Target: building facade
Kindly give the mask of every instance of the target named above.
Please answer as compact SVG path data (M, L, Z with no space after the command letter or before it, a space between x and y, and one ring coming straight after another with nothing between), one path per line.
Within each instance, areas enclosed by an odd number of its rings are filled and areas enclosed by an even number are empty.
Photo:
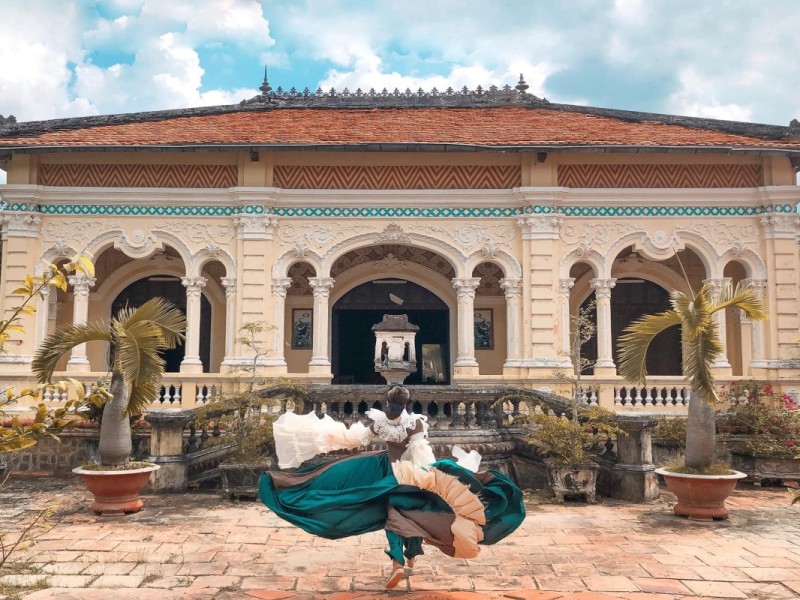
M570 316L590 305L598 334L585 352L597 362L585 380L584 398L608 407L683 410L689 398L681 376L680 332L659 336L649 369L653 377L647 388L633 388L616 376L616 339L634 317L668 308L668 291L697 289L703 282L754 286L767 298L770 320L752 323L733 310L719 316L726 351L714 366L719 380L753 379L769 381L788 393L800 389L798 299L800 272L797 170L800 165L800 128L750 124L552 104L527 93L523 80L515 88L381 93L272 90L265 80L261 95L239 105L0 125L0 162L9 174L2 196L2 265L0 307L7 313L16 302L11 293L25 276L82 252L95 260L96 277L73 276L68 293L53 289L39 302L37 313L0 358L0 386L30 381L29 365L37 344L59 324L103 318L155 295L168 297L186 312L189 324L185 346L168 355L164 390L155 405L190 406L219 392L251 358L237 337L242 324L258 321L270 324L263 341L270 353L259 361L263 374L319 383L382 383L374 370L375 336L371 329L386 314L404 314L420 329L416 336L417 371L407 384L507 384L564 391L554 371L569 370ZM87 381L106 372L107 347L78 347L62 366L64 372Z

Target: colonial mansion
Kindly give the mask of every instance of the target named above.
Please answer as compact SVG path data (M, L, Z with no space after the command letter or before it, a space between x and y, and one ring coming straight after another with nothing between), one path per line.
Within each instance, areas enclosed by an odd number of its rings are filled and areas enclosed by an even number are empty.
M2 234L0 308L6 316L19 299L11 294L26 276L81 252L94 259L95 277L73 275L67 292L53 288L38 301L37 311L0 356L0 388L30 382L30 363L38 343L59 324L107 318L120 309L163 295L187 313L186 343L168 354L164 388L154 405L191 407L221 392L253 358L237 333L244 323L266 322L259 365L262 375L328 385L384 383L375 369L375 331L384 315L403 315L418 328L414 343L418 369L405 380L408 385L506 385L567 392L554 372L569 370L570 323L583 305L596 321L597 335L584 349L595 365L583 378L583 399L616 410L683 411L691 396L683 378L680 331L667 331L656 339L647 387L633 387L616 375L617 338L637 316L669 309L669 292L732 284L755 287L766 299L770 319L753 323L733 309L718 315L726 349L714 366L718 381L766 380L785 393L800 391L800 263L797 171L800 167L800 124L776 126L556 104L530 94L522 77L516 87L431 91L273 90L265 79L260 95L236 105L26 122L0 118L0 167L7 171L7 184L0 186ZM99 344L77 347L61 367L65 375L90 382L107 372L108 349Z

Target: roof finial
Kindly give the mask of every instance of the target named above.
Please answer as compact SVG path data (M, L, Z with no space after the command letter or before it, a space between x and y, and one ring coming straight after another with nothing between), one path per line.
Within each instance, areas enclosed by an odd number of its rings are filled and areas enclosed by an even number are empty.
M272 89L268 81L268 77L267 68L265 65L264 79L261 86L259 88L263 95L267 95Z
M524 74L520 74L520 78L518 83L515 87L520 93L524 94L529 87L525 81L523 75Z

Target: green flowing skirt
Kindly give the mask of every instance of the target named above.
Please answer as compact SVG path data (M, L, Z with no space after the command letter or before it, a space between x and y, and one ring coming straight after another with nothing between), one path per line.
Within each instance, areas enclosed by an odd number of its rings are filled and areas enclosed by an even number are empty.
M329 463L302 468L294 472L268 472L261 476L258 496L276 515L309 533L329 539L336 539L384 529L391 510L417 520L422 537L452 556L452 538L448 539L448 524L452 522L454 512L437 494L412 486L399 484L394 476L387 452L366 452L335 460ZM513 532L524 521L525 513L521 491L507 476L495 471L474 473L459 466L451 460L441 460L430 466L455 477L479 497L484 508L486 522L483 526L483 544L494 544Z

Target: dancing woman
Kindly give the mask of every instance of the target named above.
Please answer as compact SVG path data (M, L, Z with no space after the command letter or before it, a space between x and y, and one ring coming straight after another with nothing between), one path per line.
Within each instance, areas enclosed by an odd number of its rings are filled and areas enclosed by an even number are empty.
M479 544L495 544L520 526L525 514L521 492L507 476L495 471L476 472L481 458L474 450L468 454L456 446L453 453L459 461L436 460L427 438L427 417L406 412L410 392L398 385L389 391L387 412L371 408L366 415L373 421L368 427L356 422L349 428L327 416L284 414L274 424L275 445L281 469L294 468L318 454L340 449L365 447L375 440L386 441L387 451L364 452L290 472L279 471L263 474L259 488L259 497L277 515L314 535L334 539L385 529L389 545L386 551L392 561L392 568L385 587L392 588L411 572L416 556L423 554L422 541L455 558L475 558L479 551Z

